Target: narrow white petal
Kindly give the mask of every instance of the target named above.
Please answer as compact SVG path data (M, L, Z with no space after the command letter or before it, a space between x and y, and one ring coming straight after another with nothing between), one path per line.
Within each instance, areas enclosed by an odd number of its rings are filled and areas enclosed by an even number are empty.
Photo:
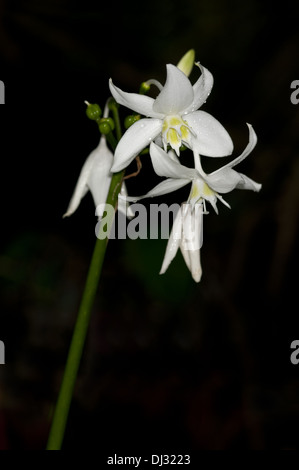
M234 170L230 168L224 168L220 170L222 171L218 171L206 176L205 179L209 186L215 191L221 193L227 193L233 190L238 184L240 180L239 173Z
M109 87L112 94L116 101L120 104L142 115L149 117L158 118L162 118L163 116L153 110L153 105L155 101L154 99L148 96L134 93L128 93L123 91L119 88L114 85L111 79L109 81Z
M175 66L171 64L167 64L167 78L164 86L161 92L160 92L153 105L153 110L158 113L161 113L165 115L177 114L191 105L194 95L192 86L189 80L185 74Z
M201 248L203 243L203 205L200 203L193 205L191 203L187 203L183 205L183 240L182 245L185 250L189 250L193 251Z
M157 175L162 176L169 178L188 179L192 179L198 177L198 174L196 170L191 168L186 167L177 162L172 158L162 149L152 142L150 146L150 155L154 169Z
M231 154L233 150L233 143L231 138L223 126L211 115L203 111L196 111L183 117L196 135L196 139L192 137L192 149L199 153L199 154L211 157L222 157Z
M219 171L210 175L207 175L206 180L210 187L219 193L227 193L231 191L236 188L239 189L243 189L252 190L258 192L261 188L261 184L257 183L245 175L234 170L230 168L224 168Z
M112 176L110 169L113 161L113 154L109 149L106 144L106 140L102 139L101 147L94 160L92 168L90 172L87 184L92 194L96 208L99 204L105 204L107 197Z
M254 148L257 142L257 137L255 132L253 128L250 124L247 124L249 129L249 142L242 154L230 162L219 169L213 172L209 175L207 175L206 179L211 188L221 193L226 193L230 191L235 188L242 189L247 189L255 191L260 191L262 185L254 181L245 175L234 170L232 168L246 158L251 152Z
M201 107L206 101L212 89L214 81L213 76L206 68L197 63L201 71L201 75L193 86L194 98L192 104L188 108L184 110L184 113L188 113L193 112Z
M144 118L134 123L125 133L117 145L114 156L114 162L111 171L116 172L120 171L128 166L132 161L144 148L148 146L153 139L162 131L162 121L159 119Z
M250 124L247 123L247 124L249 131L249 141L246 147L240 156L239 156L227 164L222 167L211 174L216 174L224 169L233 167L239 163L247 157L251 152L254 148L257 142L257 137L255 132L253 128Z
M128 194L125 182L123 182L121 188L121 190L118 197L118 210L130 219L134 217L136 215L135 214L130 207L129 203L128 202Z
M242 173L238 173L240 179L237 185L236 186L237 189L245 189L252 190L256 192L259 192L262 186L262 185L256 182Z
M195 204L193 210L191 204L185 204L184 208L183 229L183 233L182 242L180 246L185 262L191 273L194 280L198 283L201 279L202 271L200 260L200 248L202 247L203 239L203 208L202 204Z
M154 187L154 188L144 195L140 196L135 196L137 197L131 196L127 197L127 201L134 202L138 200L150 197L155 197L167 194L177 190L190 183L190 179L174 179L170 178L163 181Z
M178 212L173 224L172 230L168 241L164 258L160 272L160 274L164 274L168 268L171 262L175 257L181 242L182 232L182 219L181 208Z
M181 251L186 264L189 270L190 271L195 282L200 282L202 275L202 270L200 258L200 250L184 250L181 245Z

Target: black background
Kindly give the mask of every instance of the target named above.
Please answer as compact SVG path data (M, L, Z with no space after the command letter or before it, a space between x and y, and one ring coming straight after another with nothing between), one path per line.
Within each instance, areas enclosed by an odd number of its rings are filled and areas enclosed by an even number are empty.
M194 47L197 59L214 74L215 85L204 109L219 119L233 138L236 157L248 143L247 121L252 124L258 136L258 145L239 170L264 185L260 193L235 191L226 197L232 209L219 205L219 215L212 213L204 219L203 279L195 285L179 254L165 275L158 276L167 240L110 241L64 440L64 449L96 449L105 456L110 450L138 455L142 448L153 454L158 450L263 449L293 449L298 447L299 387L299 367L290 362L290 343L298 337L298 234L299 179L298 149L299 108L290 102L291 82L298 79L298 5L287 0L282 4L252 0L237 2L227 0L127 2L117 5L108 2L32 1L0 1L0 78L5 84L5 105L1 107L0 147L1 167L0 339L5 342L6 362L0 369L0 449L44 449L47 439L51 414L56 400L73 327L94 243L95 214L91 195L87 195L72 218L62 219L84 160L100 140L96 126L86 118L84 100L104 105L109 95L108 78L126 91L137 92L141 82L153 77L165 82L165 63L176 63L187 50ZM145 156L141 175L127 184L132 195L151 187L157 181ZM185 192L174 194L172 201L180 202Z

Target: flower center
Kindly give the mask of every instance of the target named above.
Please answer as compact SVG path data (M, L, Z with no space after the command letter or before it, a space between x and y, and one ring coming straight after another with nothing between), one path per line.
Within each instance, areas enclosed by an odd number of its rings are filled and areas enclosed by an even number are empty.
M204 180L200 179L193 180L189 200L192 206L198 203L203 203L204 209L204 213L206 213L205 201L209 201L217 213L216 201L219 196L214 190L212 190L209 186Z
M191 134L192 132L186 121L183 121L181 117L177 115L168 116L164 119L162 129L162 135L164 150L167 151L167 146L168 144L173 148L179 157L180 152L179 150L182 144L182 142L188 145L191 143Z

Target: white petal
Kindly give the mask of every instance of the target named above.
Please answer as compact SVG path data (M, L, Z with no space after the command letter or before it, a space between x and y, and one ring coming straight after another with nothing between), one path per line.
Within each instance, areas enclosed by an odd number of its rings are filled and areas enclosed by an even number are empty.
M174 179L170 178L163 181L154 187L154 188L144 195L140 196L135 196L137 197L131 196L127 197L127 200L131 202L150 197L154 197L164 195L177 190L190 183L190 179Z
M75 212L83 198L89 189L91 189L96 206L101 203L105 202L110 182L111 176L109 174L113 156L107 146L105 137L102 137L97 148L90 153L83 166L78 179L74 192L67 210L63 217L69 216Z
M192 148L200 154L212 157L222 157L231 154L233 150L233 143L231 138L228 133L220 123L211 115L203 111L196 111L196 112L188 114L183 118L185 119L197 137L192 139Z
M173 224L172 230L168 241L164 258L160 272L160 274L164 274L168 268L171 262L174 258L177 252L181 242L182 232L182 215L181 208L178 212Z
M130 207L130 206L127 199L128 195L127 189L125 184L123 181L121 188L121 190L118 197L118 210L130 219L134 217L136 215L135 214Z
M183 236L181 246L181 251L194 280L199 283L202 275L202 271L200 259L200 248L202 247L203 239L203 208L202 204L195 204L193 210L191 204L185 204L186 208L183 223Z
M227 193L233 190L238 184L240 180L239 173L232 169L228 168L224 168L223 170L215 172L211 174L206 176L205 179L209 186L215 191L221 193Z
M252 190L256 192L259 192L262 186L262 185L256 182L242 173L238 173L239 177L240 178L238 183L236 186L237 189L245 189Z
M101 204L105 203L106 201L112 176L112 174L110 171L113 160L113 155L107 146L105 141L103 138L100 150L96 156L87 183L90 190L92 194L94 201L96 207Z
M194 251L188 250L189 251L184 250L181 245L181 247L180 248L186 264L191 273L193 278L195 282L200 282L202 275L202 270L200 258L200 250L192 250Z
M171 64L167 64L167 78L164 86L161 92L160 92L153 105L153 110L158 113L161 113L165 115L177 114L191 105L194 95L192 86L189 80L185 74L175 66Z
M251 152L254 148L257 142L257 137L255 132L253 128L250 124L246 123L249 129L249 142L248 144L240 156L239 156L224 166L212 173L215 174L221 171L226 168L232 168L246 158Z
M120 171L128 166L132 161L144 148L148 146L153 139L162 131L162 121L159 119L144 118L136 122L130 127L128 129L122 137L116 148L114 156L114 162L111 171L116 172Z
M215 171L209 175L207 175L206 179L211 188L221 193L225 193L230 191L235 188L242 189L248 189L258 191L261 189L261 184L257 183L245 175L237 172L231 168L238 164L248 156L255 146L257 142L257 137L253 128L250 124L247 124L249 129L249 142L244 150L241 155L219 169Z
M198 177L198 174L196 170L184 166L177 162L172 158L162 149L152 142L150 146L150 155L154 169L157 175L162 176L169 178L188 179L192 179Z
M148 96L134 93L128 93L123 91L112 83L111 78L109 81L109 87L112 94L116 101L120 104L142 115L149 117L158 118L162 118L163 116L153 110L154 99Z
M197 250L201 248L203 243L203 205L200 203L193 205L189 203L183 205L182 213L183 211L183 236L182 245L185 251L189 251L187 250L193 251Z
M184 113L188 113L193 112L201 107L206 101L212 89L214 81L213 76L206 68L202 66L199 63L195 65L198 65L201 70L202 74L197 81L193 86L194 98L192 104L188 108L184 110Z
M220 193L226 193L231 191L236 188L239 189L245 189L252 190L258 192L261 188L261 184L257 183L245 175L234 170L230 168L225 168L210 175L205 178L209 186L216 191Z

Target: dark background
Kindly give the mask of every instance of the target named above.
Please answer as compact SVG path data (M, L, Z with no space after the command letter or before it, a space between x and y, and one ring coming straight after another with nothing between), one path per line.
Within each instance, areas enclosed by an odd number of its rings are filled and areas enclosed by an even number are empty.
M139 451L156 452L220 449L295 449L299 441L299 367L290 363L291 342L299 338L298 309L298 244L299 169L298 156L299 108L290 102L291 82L298 79L298 3L290 2L209 0L136 2L44 1L0 1L0 79L5 82L6 104L1 107L1 168L0 339L5 342L6 364L0 367L0 449L44 449L86 274L95 241L94 230L96 221L93 202L89 193L71 219L62 219L84 160L99 141L97 126L86 118L84 100L104 104L109 95L108 78L127 91L138 91L140 82L154 77L165 82L165 63L176 63L189 48L196 49L196 58L214 74L215 85L204 109L219 119L233 138L236 157L248 143L247 121L253 125L259 138L257 148L238 169L264 185L260 193L235 191L226 197L233 210L219 204L219 216L212 212L204 221L204 243L202 251L203 278L199 284L194 283L179 253L164 276L158 276L167 240L110 241L77 383L63 448L97 449L104 458L110 451L137 456ZM128 182L129 191L134 195L157 182L146 157L140 177ZM173 200L180 203L182 194L175 194Z

